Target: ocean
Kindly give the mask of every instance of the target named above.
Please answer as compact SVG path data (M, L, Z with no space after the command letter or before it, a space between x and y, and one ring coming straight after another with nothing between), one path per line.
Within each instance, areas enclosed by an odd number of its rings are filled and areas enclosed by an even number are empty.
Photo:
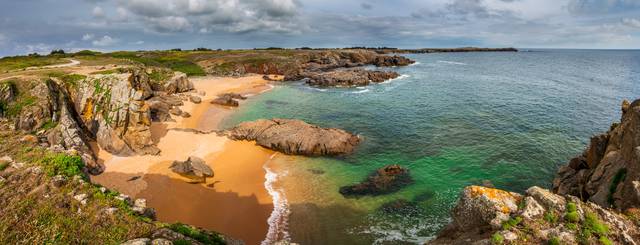
M410 66L387 68L403 75L399 78L379 84L355 88L313 88L299 82L277 85L273 90L251 98L232 116L223 123L224 127L230 127L240 122L264 118L286 118L301 119L320 126L341 128L359 134L364 140L354 154L338 158L313 158L278 155L264 165L268 173L268 190L278 198L269 239L283 239L304 244L420 244L431 238L450 221L450 212L464 186L487 184L510 191L521 192L534 185L549 188L557 168L584 149L592 135L607 131L612 122L619 121L621 100L640 98L640 51L620 50L530 50L530 52L444 53L404 55L418 62ZM413 184L393 194L372 197L346 198L338 193L339 187L360 182L378 168L389 164L399 164L409 169L414 180ZM409 206L401 209L382 208L386 203L402 200Z

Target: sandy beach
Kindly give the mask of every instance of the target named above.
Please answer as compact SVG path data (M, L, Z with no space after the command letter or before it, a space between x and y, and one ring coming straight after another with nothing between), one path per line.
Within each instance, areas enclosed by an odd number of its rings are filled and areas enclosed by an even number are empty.
M176 122L153 123L151 131L161 153L155 156L118 157L98 149L97 156L107 169L103 174L92 177L92 181L136 198L146 198L149 206L156 209L158 220L165 222L182 222L217 231L239 238L250 244L258 244L265 238L268 228L267 220L273 209L272 198L265 188L265 174L264 165L274 153L251 142L237 142L215 134L198 134L180 129L216 130L223 119L231 114L235 109L208 103L219 94L230 92L253 95L269 90L272 86L260 76L248 76L239 78L204 77L190 79L199 93L205 93L200 104L185 102L181 109L191 114L190 118L175 117ZM206 179L206 183L189 183L188 179L172 172L169 168L173 160L186 160L190 155L203 158L214 171L215 177Z

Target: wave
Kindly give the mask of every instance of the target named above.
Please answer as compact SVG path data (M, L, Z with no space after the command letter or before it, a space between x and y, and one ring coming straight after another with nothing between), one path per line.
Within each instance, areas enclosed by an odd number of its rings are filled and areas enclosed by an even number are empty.
M448 61L444 61L440 60L436 62L441 63L443 63L457 65L468 65L465 63L460 62Z
M370 90L368 89L364 89L362 90L350 92L352 94L358 94L370 92Z
M409 65L409 66L413 66L421 64L421 62L416 62L418 61L414 62L414 63Z
M274 172L266 165L275 157L277 153L274 153L264 165L263 167L266 173L264 186L272 198L274 208L267 222L269 226L268 232L265 238L260 245L266 245L273 244L277 242L284 242L288 244L291 239L287 229L288 225L288 220L290 212L289 205L283 190L280 188L275 188L274 184L279 178L278 174Z
M390 79L381 83L381 84L385 84L390 83L394 81L401 80L407 78L408 78L411 76L404 74L396 78Z

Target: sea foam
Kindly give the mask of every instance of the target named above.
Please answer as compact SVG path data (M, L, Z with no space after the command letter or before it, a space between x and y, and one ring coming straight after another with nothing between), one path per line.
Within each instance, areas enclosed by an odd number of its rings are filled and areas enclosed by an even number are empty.
M280 188L275 188L274 184L280 176L268 167L269 162L277 155L273 154L263 167L266 173L265 176L265 188L272 198L274 208L270 216L267 221L269 228L265 240L262 241L261 245L266 245L273 244L277 242L290 242L290 236L288 232L288 220L290 212L289 205L283 190Z
M457 65L468 65L465 63L460 62L448 61L444 61L440 60L436 62L441 63L450 64Z

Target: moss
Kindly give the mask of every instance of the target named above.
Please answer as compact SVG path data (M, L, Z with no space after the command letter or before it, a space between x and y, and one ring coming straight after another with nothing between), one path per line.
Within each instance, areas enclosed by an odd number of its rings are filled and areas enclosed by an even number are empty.
M569 223L565 224L565 227L570 230L577 231L578 229L578 225L574 223Z
M2 171L6 169L9 165L9 163L7 162L0 162L0 171Z
M51 120L48 121L44 124L42 125L41 129L44 130L48 130L54 128L57 124L57 123Z
M192 243L190 241L182 239L178 240L173 241L173 244L176 245L191 245Z
M604 237L600 237L599 240L601 244L606 245L613 245L613 244L608 238L603 236Z
M50 153L46 155L42 158L40 162L44 167L46 173L50 176L59 175L63 175L71 177L77 175L82 175L82 170L84 167L84 163L80 156L71 156L66 154L60 153Z
M504 242L504 237L500 234L497 232L491 236L491 243L495 245L503 244Z
M612 180L611 184L609 188L608 201L609 204L612 205L614 204L614 200L613 196L618 186L625 178L627 173L627 169L623 168L618 171Z
M575 212L577 211L577 207L575 203L571 202L568 202L566 206L567 212Z

